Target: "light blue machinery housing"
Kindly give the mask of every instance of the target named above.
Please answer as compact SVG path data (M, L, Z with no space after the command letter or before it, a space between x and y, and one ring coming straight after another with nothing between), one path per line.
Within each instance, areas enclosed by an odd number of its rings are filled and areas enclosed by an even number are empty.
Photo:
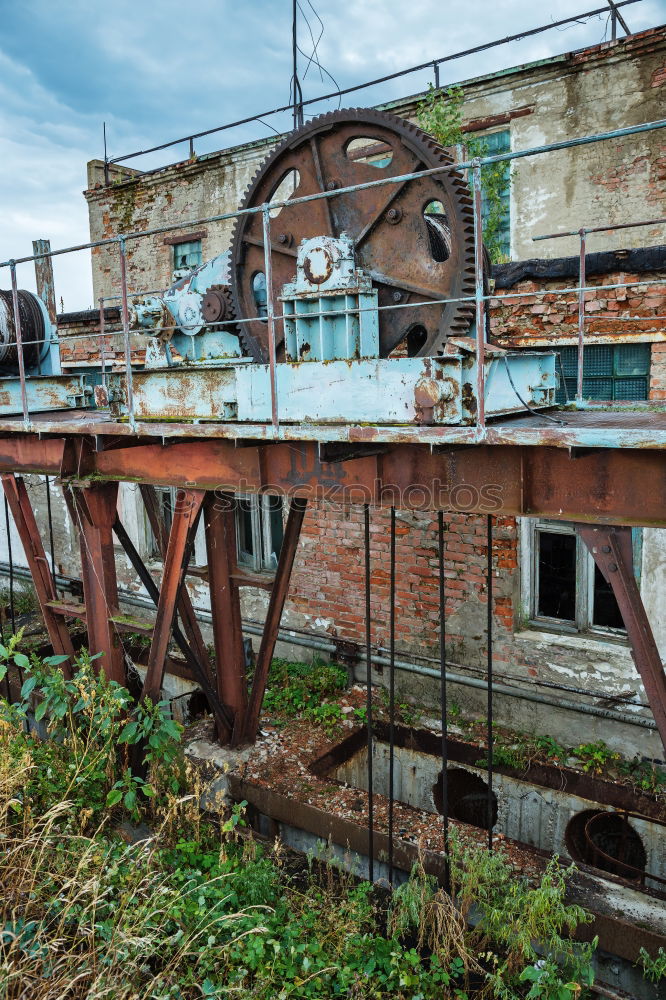
M379 356L380 309L371 277L356 266L353 241L343 234L339 238L323 237L304 240L297 250L295 279L283 287L281 299L284 328L285 360L275 364L275 391L278 421L285 423L341 424L346 423L455 425L475 423L477 416L477 357L473 328L468 336L450 337L443 353L433 357ZM161 297L134 307L138 323L150 336L145 370L132 372L134 415L137 420L181 419L203 421L271 422L273 397L270 366L242 357L241 345L232 325L224 279L228 262L224 254L200 268ZM485 354L485 414L490 418L554 405L556 388L555 355L543 352L509 351L487 344ZM126 375L112 375L109 380L109 401L119 415L127 411ZM171 337L167 328L177 326Z

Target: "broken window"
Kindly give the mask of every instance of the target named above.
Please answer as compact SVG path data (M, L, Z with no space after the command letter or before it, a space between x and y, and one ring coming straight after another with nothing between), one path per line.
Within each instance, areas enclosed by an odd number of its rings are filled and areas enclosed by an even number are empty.
M583 395L584 399L609 401L614 400L636 401L647 400L649 392L650 343L637 344L591 345L585 347L583 358ZM574 346L560 348L556 368L560 383L555 400L562 405L576 396L578 361L578 348Z
M238 495L237 500L236 517L238 562L255 571L272 571L276 569L283 538L283 496L263 493L262 495Z
M577 535L573 526L566 523L527 519L523 519L521 526L523 604L532 624L549 625L561 630L604 634L625 633L624 623L611 587L607 584L584 543ZM641 530L634 528L634 567L640 566Z
M202 250L201 239L187 242L178 243L173 246L173 267L174 271L190 271L200 266L202 262Z

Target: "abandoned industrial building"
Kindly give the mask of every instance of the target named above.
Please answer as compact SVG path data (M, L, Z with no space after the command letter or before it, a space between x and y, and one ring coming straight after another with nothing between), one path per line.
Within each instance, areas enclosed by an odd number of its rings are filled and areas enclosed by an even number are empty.
M69 678L81 647L95 655L95 670L166 709L184 728L185 755L206 787L202 802L211 813L242 802L255 836L305 852L326 849L362 877L389 888L405 883L415 863L449 887L449 830L460 829L492 849L501 844L516 872L540 879L553 854L576 863L566 897L593 915L581 939L599 938L595 961L598 996L650 998L666 981L644 977L636 963L666 961L666 416L666 25L438 88L377 107L343 108L312 117L286 134L197 155L195 137L186 137L186 160L139 170L131 158L90 160L86 192L95 309L57 313L50 244L35 234L34 255L0 263L0 464L5 500L0 566L7 593L2 635L36 619L35 648ZM299 678L327 663L348 672L341 688L314 690L290 716L276 691L289 683L288 663ZM18 659L1 677L9 706L27 697ZM437 102L459 109L459 135L438 134ZM22 290L21 270L35 267L38 295ZM34 588L32 614L21 613L15 597ZM29 717L44 718L28 688Z

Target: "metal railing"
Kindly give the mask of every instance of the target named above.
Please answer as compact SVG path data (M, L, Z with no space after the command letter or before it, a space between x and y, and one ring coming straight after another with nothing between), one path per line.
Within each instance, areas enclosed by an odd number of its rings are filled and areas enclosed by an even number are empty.
M609 232L626 229L657 225L666 224L666 216L655 219L629 223L613 224L591 227L583 227L577 230L541 235L533 237L533 242L578 236L580 241L579 256L579 285L578 292L579 296L578 319L578 355L576 403L580 407L583 403L583 386L585 322L585 295L587 290L586 285L586 239L588 234Z
M187 143L189 158L195 158L194 141L255 122L265 123L261 119L292 111L298 114L305 107L351 94L419 72L433 69L435 90L440 88L440 66L454 61L546 32L582 22L598 15L609 15L612 23L612 40L616 39L616 26L619 8L635 4L641 0L613 0L612 4L607 3L602 6L516 33L431 60L349 87L303 101L285 105L202 131L177 138L148 148L109 158L106 149L106 135L105 131L104 167L105 185L110 183L109 170L114 165ZM624 25L620 15L620 23Z
M0 262L0 268L10 268L12 288L24 428L31 429L23 351L28 342L23 341L18 306L17 265L76 252L104 247L117 247L119 256L121 317L126 383L128 420L132 432L137 431L133 386L133 374L131 356L131 333L146 331L130 327L127 281L127 243L148 237L251 215L261 215L264 246L264 261L267 291L267 310L272 426L276 438L279 430L276 367L276 347L275 324L284 319L284 314L275 312L271 278L271 212L289 205L294 206L392 184L400 184L454 171L469 170L473 199L475 254L475 296L444 298L418 303L408 303L412 307L468 301L474 303L476 323L477 383L477 434L479 442L485 439L485 314L488 302L497 297L492 293L484 294L483 267L481 183L482 169L485 165L541 155L666 128L666 118L655 121L515 151L480 157L458 163L444 164L436 167L320 192L313 194L178 222L146 230L119 234L105 239ZM579 285L558 290L559 294L574 293L579 294L579 346L583 346L578 359L578 399L582 398L582 362L584 350L585 293L591 290L585 283L585 234L615 227L592 227L573 232L581 237ZM240 318L209 325L228 326L255 322L256 318ZM532 291L528 293L512 293L502 296L502 300L552 293ZM619 282L605 287L660 284L664 281ZM394 303L379 309L404 309L406 304ZM572 234L560 233L538 238L552 238ZM103 311L102 307L101 338L104 334Z

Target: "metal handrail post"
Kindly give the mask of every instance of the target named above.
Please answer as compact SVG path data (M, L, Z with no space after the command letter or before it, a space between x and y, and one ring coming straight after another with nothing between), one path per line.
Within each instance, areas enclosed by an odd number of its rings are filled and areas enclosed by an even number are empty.
M17 282L16 275L16 261L10 260L10 267L15 337L16 341L21 395L24 428L27 432L31 430L31 423L29 417L29 408L27 394L25 367L25 361L23 353L23 346Z
M262 210L266 290L267 294L267 314L270 382L272 423L275 436L277 436L279 427L278 409L276 359L275 322L272 281L271 235L269 204L264 203Z
M127 284L126 249L124 236L119 236L118 242L120 257L121 285L121 310L124 341L125 365L127 384L126 389L129 425L133 431L137 430L134 408L133 385L133 377L131 361L131 340L130 335Z
M583 399L583 370L584 348L585 316L585 294L586 272L586 230L582 227L579 232L580 241L579 262L579 291L578 314L578 359L577 376L576 405L580 406Z

